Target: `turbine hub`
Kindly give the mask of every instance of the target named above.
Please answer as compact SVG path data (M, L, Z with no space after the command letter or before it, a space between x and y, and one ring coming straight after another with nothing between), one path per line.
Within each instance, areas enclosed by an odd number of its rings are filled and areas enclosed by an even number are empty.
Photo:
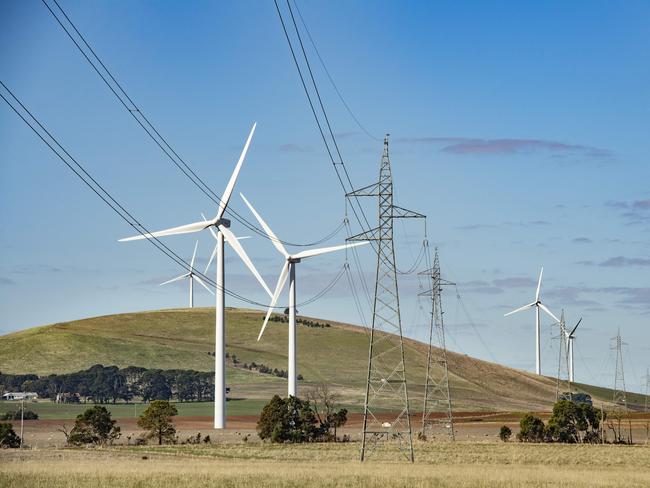
M216 226L222 225L227 228L230 228L231 221L228 219L222 218L218 220L215 225Z

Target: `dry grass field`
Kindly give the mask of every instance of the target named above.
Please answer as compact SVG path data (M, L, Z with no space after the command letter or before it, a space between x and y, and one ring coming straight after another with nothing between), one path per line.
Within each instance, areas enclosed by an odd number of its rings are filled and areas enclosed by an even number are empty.
M134 487L142 488L168 486L180 488L216 486L223 487L245 486L252 487L455 487L624 487L629 488L650 486L650 446L572 446L458 442L453 443L417 443L416 448L416 463L412 465L379 453L363 464L357 461L359 444L266 445L255 443L226 444L209 446L123 447L98 450L55 449L0 452L0 487L33 487L66 488L91 486L111 488Z

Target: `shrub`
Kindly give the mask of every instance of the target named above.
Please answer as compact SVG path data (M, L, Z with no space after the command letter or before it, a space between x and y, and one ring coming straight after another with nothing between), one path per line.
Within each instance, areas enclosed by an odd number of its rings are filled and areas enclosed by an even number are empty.
M520 421L520 431L517 435L518 440L522 442L543 442L545 439L545 427L543 422L540 418L530 414L526 414Z
M83 445L87 444L100 445L111 443L120 436L120 427L116 426L116 421L111 419L111 414L104 406L94 406L77 416L74 426L67 437L67 443L73 445Z
M0 423L0 447L5 448L16 448L20 447L20 438L15 432L11 423Z
M560 400L554 404L552 415L548 422L547 433L548 440L564 443L575 443L579 442L596 443L600 441L599 427L600 423L598 413L593 406L587 403L579 403L568 400Z
M501 441L505 442L509 441L510 438L512 434L512 431L508 426L504 425L500 427L499 435L499 439L500 437Z

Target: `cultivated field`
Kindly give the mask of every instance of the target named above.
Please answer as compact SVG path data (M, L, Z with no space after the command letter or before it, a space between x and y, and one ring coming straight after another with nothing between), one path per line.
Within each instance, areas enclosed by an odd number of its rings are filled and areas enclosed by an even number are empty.
M504 487L650 487L650 446L572 446L458 442L453 444L443 443L417 443L415 466L380 454L362 464L357 460L359 444L263 445L256 443L231 443L213 446L125 447L100 450L81 450L59 449L0 452L0 486L66 488L85 486L102 487L205 487L209 486L288 487L314 486L319 487Z

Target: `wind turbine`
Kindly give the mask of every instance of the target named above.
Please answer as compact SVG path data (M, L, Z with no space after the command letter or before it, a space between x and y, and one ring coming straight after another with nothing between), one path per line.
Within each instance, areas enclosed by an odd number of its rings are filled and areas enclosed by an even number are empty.
M268 323L271 314L278 300L288 277L289 279L289 308L288 347L288 396L297 396L296 351L296 285L295 266L303 259L323 254L367 244L367 241L330 247L306 250L295 254L290 254L286 249L267 224L261 217L241 192L240 195L257 220L263 228L275 247L285 258L270 304L257 340L260 340Z
M198 244L198 240L196 242L189 269L189 272L164 282L160 284L160 286L164 285L180 280L185 279L189 279L189 308L193 308L193 281L196 280L200 284L210 293L214 296L214 293L204 282L199 276L194 273L194 265Z
M515 313L534 307L536 308L536 374L541 376L541 354L540 331L540 309L542 310L555 320L557 322L561 322L541 301L540 295L541 287L541 283L543 272L543 266L541 269L537 287L535 301L510 312L505 314L504 316L508 316Z
M216 216L211 220L192 223L155 232L122 239L120 241L128 241L155 238L165 236L198 232L202 230L216 228L217 243L216 248L216 288L215 363L215 394L214 429L225 429L226 421L225 408L226 404L225 369L225 328L224 247L224 239L228 242L267 291L268 287L262 279L236 237L229 228L231 222L223 216L230 200L238 175L249 148L256 126L256 122L252 127L238 161L223 194L220 200Z
M568 370L569 368L569 380L572 384L574 381L574 354L573 352L574 348L573 344L575 339L575 332L582 320L581 317L570 333L566 333L566 330L565 330L567 342L568 342L569 359Z

